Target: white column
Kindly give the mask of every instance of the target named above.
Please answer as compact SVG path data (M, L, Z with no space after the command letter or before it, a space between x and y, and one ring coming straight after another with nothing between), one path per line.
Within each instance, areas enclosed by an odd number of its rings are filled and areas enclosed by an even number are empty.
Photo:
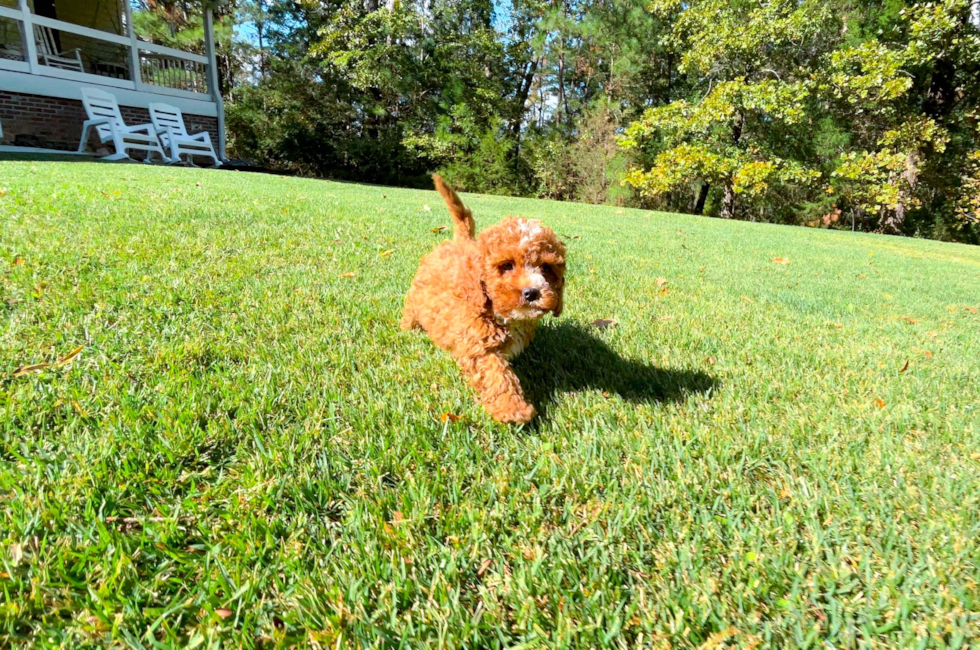
M35 75L40 73L40 66L36 44L33 21L33 17L27 0L20 0L20 8L23 13L23 38L25 49L25 55L26 61L30 68L30 73Z
M221 160L226 160L226 144L225 125L223 101L220 92L216 55L213 16L211 8L206 8L204 16L204 30L207 65L207 80L210 93L216 105L218 136L218 153Z
M132 10L130 0L122 0L126 25L127 35L130 39L129 54L129 63L131 80L134 84L137 91L144 91L144 85L142 81L138 40L135 34L133 22Z

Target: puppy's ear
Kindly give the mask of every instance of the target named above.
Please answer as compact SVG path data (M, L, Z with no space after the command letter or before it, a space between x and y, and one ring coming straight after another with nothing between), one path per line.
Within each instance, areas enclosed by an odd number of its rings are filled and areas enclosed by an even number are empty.
M563 310L563 303L564 283L563 279L561 285L557 292L557 296L558 300L555 308L552 312L553 317L556 318L560 316Z

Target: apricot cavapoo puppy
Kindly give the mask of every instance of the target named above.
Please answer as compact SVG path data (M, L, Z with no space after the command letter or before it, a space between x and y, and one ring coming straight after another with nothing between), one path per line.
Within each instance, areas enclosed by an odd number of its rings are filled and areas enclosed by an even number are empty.
M509 217L474 237L475 226L472 213L437 174L434 178L436 188L445 200L454 221L454 239L441 244L423 258L406 298L401 327L406 330L418 327L426 331L435 344L451 353L478 394L478 399L492 417L501 422L526 423L535 416L535 409L525 399L518 379L509 364L532 340L537 322L549 311L556 317L562 312L565 265L565 247L552 230L537 220Z

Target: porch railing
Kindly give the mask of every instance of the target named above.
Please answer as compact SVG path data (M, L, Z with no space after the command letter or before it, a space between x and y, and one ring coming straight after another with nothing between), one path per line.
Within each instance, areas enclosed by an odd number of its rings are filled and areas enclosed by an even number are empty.
M10 23L14 24L19 32L20 47L8 34L0 44L0 69L134 90L201 100L219 101L209 57L142 41L135 37L129 1L125 2L127 35L121 35L33 14L24 0L15 8L8 6L9 2L0 3L0 21L7 26L6 33L10 33ZM69 34L77 41L93 43L90 47L74 48L81 51L80 64L67 66L57 61L56 52L50 52L52 39L37 30Z

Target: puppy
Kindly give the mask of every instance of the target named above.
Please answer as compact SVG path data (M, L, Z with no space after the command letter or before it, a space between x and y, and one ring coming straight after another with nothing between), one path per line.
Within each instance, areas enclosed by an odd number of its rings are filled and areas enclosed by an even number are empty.
M454 223L454 240L442 243L423 258L406 297L401 326L405 331L417 327L424 330L436 345L450 352L476 392L479 401L494 419L507 423L526 423L535 416L535 408L525 400L521 386L509 363L531 342L538 321L549 311L556 317L562 313L566 246L538 220L509 217L475 236L475 224L471 212L437 174L433 179L448 208Z

